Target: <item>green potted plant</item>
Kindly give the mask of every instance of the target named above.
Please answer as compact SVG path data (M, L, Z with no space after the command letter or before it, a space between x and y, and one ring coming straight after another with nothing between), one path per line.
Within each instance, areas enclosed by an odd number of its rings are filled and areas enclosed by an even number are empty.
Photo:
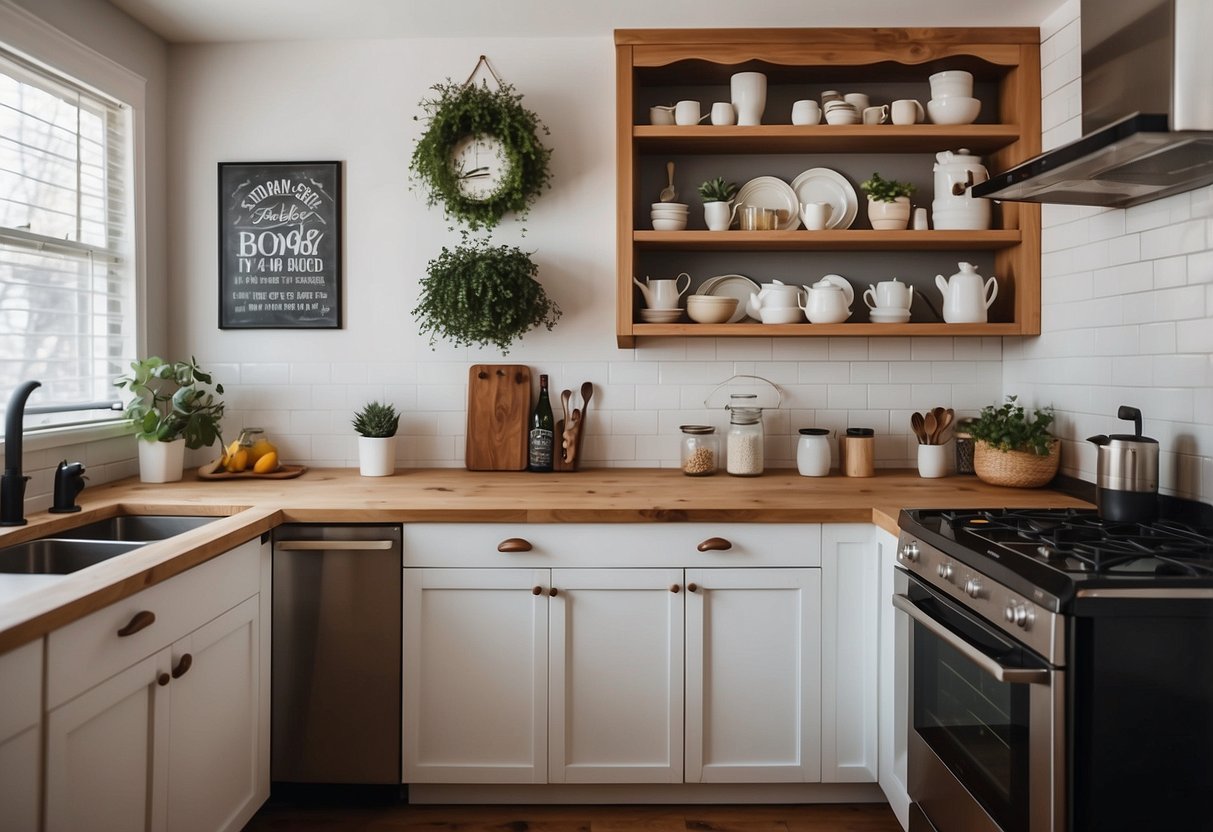
M906 228L910 217L910 205L909 198L916 188L912 183L883 179L878 172L874 172L872 177L862 182L860 188L868 197L868 216L874 230L902 230Z
M224 394L222 384L213 384L212 376L201 369L193 356L189 362L168 362L156 355L131 362L131 373L116 380L115 386L133 395L122 415L135 427L139 454L141 480L145 482L170 482L182 479L185 449L208 447L221 438L221 421L224 414L224 403L215 396Z
M704 182L699 186L698 191L704 204L705 223L710 231L726 231L731 224L731 203L738 189L737 184L728 182L722 176Z
M529 330L542 326L551 331L561 313L558 305L550 299L536 278L538 268L525 252L513 246L492 246L485 238L469 242L465 232L462 244L452 249L443 247L440 255L427 265L428 276L422 279L420 301L412 311L420 323L420 332L430 332L431 342L439 336L460 345L495 345L507 354L511 344Z
M1060 441L1048 431L1054 420L1054 412L1050 407L1035 409L1030 419L1016 396L1009 396L1002 406L986 406L968 428L974 440L974 466L977 477L990 484L1017 487L1040 487L1052 480L1058 470L1060 458Z
M394 472L395 462L396 433L398 428L399 416L393 404L371 401L356 412L352 423L355 430L359 435L359 452L360 474L367 477L388 476Z

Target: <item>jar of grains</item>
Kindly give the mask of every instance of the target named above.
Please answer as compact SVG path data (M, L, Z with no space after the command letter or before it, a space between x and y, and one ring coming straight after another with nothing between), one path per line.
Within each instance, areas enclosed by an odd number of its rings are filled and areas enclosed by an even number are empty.
M702 425L684 425L679 427L683 435L681 445L681 464L684 474L691 476L702 476L711 475L716 472L719 453L719 440L714 427Z
M764 430L762 420L762 409L755 405L756 394L731 394L728 409L730 413L730 426L727 434L726 469L728 474L738 476L757 476L762 474L764 469Z

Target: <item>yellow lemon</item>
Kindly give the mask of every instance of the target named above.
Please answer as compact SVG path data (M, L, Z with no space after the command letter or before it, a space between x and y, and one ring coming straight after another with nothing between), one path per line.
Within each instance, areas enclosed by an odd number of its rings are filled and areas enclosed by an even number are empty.
M277 451L269 450L256 461L253 469L255 473L260 474L270 473L276 470L279 466Z
M249 454L247 449L243 448L238 448L233 452L229 452L229 458L226 466L228 471L234 473L242 472L248 467L249 461Z

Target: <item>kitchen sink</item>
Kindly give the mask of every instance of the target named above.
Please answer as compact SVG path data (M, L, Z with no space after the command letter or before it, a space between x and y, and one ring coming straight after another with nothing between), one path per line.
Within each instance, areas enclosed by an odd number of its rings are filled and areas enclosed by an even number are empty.
M144 546L146 542L103 540L86 540L55 538L43 538L0 549L0 574L55 575L68 574Z
M162 540L201 527L220 518L215 516L135 515L113 517L56 533L55 538L78 540L123 541L148 542Z

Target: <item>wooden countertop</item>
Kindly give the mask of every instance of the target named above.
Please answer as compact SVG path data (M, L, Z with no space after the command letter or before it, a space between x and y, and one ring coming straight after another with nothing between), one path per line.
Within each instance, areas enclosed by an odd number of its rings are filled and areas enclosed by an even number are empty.
M0 530L0 548L118 514L181 514L221 516L216 522L47 583L0 604L0 654L209 559L286 522L503 522L526 523L579 522L872 522L896 535L900 508L1050 507L1091 505L1067 495L1044 489L1008 489L986 485L974 477L920 478L914 471L881 469L874 478L806 478L789 469L774 470L754 478L684 476L679 469L604 468L571 473L471 472L460 469L400 469L393 477L361 478L355 469L312 469L297 479L203 481L191 470L180 483L144 484L132 479L83 491L79 501L84 511L71 515L34 514L27 526Z

